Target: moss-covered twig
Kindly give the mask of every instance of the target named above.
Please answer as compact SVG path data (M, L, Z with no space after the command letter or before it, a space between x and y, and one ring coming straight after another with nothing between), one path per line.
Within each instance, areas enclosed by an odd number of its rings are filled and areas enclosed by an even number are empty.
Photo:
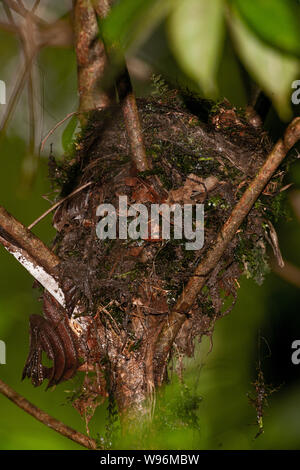
M168 317L160 333L156 346L155 359L157 368L160 372L156 379L158 385L162 384L168 355L173 343L181 327L201 290L204 286L210 274L217 264L242 223L266 185L277 169L289 151L300 138L300 118L295 118L288 127L283 137L276 144L268 156L264 164L233 210L230 216L219 233L213 247L208 252L203 261L199 264L194 273L185 287L175 306Z

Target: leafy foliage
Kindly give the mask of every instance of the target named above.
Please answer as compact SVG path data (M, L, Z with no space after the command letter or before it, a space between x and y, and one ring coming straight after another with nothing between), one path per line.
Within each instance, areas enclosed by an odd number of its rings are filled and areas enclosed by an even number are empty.
M282 119L287 120L291 117L291 106L292 82L300 75L300 4L294 0L257 0L249 2L241 0L174 0L151 1L147 0L123 0L115 5L102 27L106 38L111 44L120 43L127 52L137 51L146 40L152 41L153 33L163 24L169 47L180 68L186 74L187 80L192 80L199 92L206 97L215 98L219 95L217 85L224 53L225 38L226 38L224 25L227 25L226 31L240 60L246 68L250 75L272 101ZM240 67L235 73L241 73Z
M300 4L294 0L253 0L246 2L243 0L234 0L234 3L245 21L257 36L271 45L289 54L300 57Z
M217 71L223 40L223 4L222 0L216 0L208 2L205 0L185 0L176 3L175 8L171 11L168 28L171 46L173 51L179 62L187 73L198 82L205 94L212 96L216 94L216 79Z
M232 34L242 61L256 80L259 85L272 100L282 118L287 119L290 117L290 107L291 85L299 69L299 61L295 58L282 52L278 49L276 49L263 42L241 19L235 9L229 17L229 22Z

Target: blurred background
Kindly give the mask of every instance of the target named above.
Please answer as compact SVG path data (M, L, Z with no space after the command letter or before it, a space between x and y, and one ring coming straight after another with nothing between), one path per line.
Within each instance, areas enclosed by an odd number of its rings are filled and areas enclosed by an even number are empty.
M300 449L300 366L292 363L292 342L300 338L300 160L295 159L286 178L286 185L292 184L285 194L286 214L275 223L283 257L291 268L278 273L278 268L270 272L261 286L244 276L240 281L238 301L232 312L217 322L213 338L213 349L207 337L197 346L194 359L184 360L183 384L175 373L176 363L170 366L170 383L157 396L157 411L152 432L143 439L142 447L171 449ZM266 127L275 142L291 118L299 114L300 106L291 104L292 82L299 77L300 38L294 21L299 22L299 2L274 0L272 10L275 16L261 18L259 8L267 8L268 1L245 2L256 6L257 10L244 11L239 2L212 1L216 10L206 12L215 27L213 38L220 37L218 44L213 45L215 62L208 77L192 66L198 52L202 64L211 63L196 41L210 45L209 31L200 20L195 26L188 24L195 6L191 0L184 0L171 10L170 1L152 2L157 7L150 10L148 0L124 0L119 2L104 26L113 39L118 37L126 51L128 66L138 96L156 95L158 82L216 100L226 98L237 107L245 108L249 99L249 85L258 82L272 102L267 114ZM45 21L40 25L44 35L30 67L27 62L23 34L18 33L25 15L8 8L10 2L0 2L0 79L6 83L6 104L0 104L0 204L26 225L30 224L55 202L56 195L48 181L48 159L51 149L56 159L61 159L76 130L76 124L66 121L46 140L42 153L39 146L47 133L78 106L76 64L70 29L71 1L43 0L39 2L19 2L28 10L35 8L34 13ZM81 379L80 374L74 379L45 392L45 385L35 390L29 381L21 382L21 376L29 345L29 315L41 312L38 290L32 289L33 278L0 246L0 339L6 343L7 363L0 366L0 378L42 409L76 429L85 432L85 423L68 402ZM0 394L0 449L75 449L80 447L39 423ZM113 448L132 448L134 444L120 439L114 422L108 415L108 403L104 403L96 412L89 426L92 437L101 438ZM251 53L239 50L233 26L231 31L232 11L244 21L244 30L249 36L245 44L260 43L255 50L256 58L266 53L269 58L263 73L274 75L263 80L251 62ZM258 431L256 412L248 397L256 395L253 385L257 378L259 364L270 393L263 420L264 432L256 438ZM48 245L55 233L49 215L32 230ZM218 19L217 5L224 7L226 2L237 10L227 10L227 23ZM48 39L49 24L63 22L55 41ZM281 26L284 33L276 45L269 42L273 35L272 28ZM291 10L280 10L285 2ZM184 20L183 4L189 14Z

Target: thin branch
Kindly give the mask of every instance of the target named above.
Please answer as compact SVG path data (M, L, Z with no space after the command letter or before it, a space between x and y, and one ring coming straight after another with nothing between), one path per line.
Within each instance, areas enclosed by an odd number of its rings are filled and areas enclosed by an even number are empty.
M40 3L40 0L36 0L31 10L31 14L34 14L36 11Z
M53 205L39 217L31 224L28 227L29 231L30 230L44 218L54 210L67 200L71 198L78 193L84 189L88 187L94 183L92 182L88 182L75 190L67 196L62 199Z
M55 131L55 130L67 120L74 115L79 114L79 113L75 111L68 114L51 129L42 141L40 147L40 152L42 152L44 148L45 144L48 139Z
M72 31L69 17L58 20L51 24L49 24L38 17L31 11L24 8L22 4L10 0L3 2L9 15L9 7L20 14L26 20L25 29L24 25L18 26L14 24L9 25L10 29L17 33L23 41L26 51L26 59L23 70L17 79L4 115L1 124L1 131L4 133L17 104L23 90L28 77L31 75L32 64L41 47L48 45L54 46L67 47L72 45ZM33 7L34 12L40 2L36 1ZM37 31L34 27L37 22ZM13 17L10 15L11 21L13 21ZM29 100L30 98L30 90L29 92ZM31 85L29 83L29 90ZM30 112L32 113L32 107Z
M6 3L5 0L3 3L2 1L3 7L4 9L8 19L11 25L16 25L10 8Z
M34 91L34 77L33 64L31 63L30 71L28 78L28 84L27 88L28 92L29 119L29 153L34 157L36 134L36 118L35 114ZM24 34L22 39L25 59L27 63L30 61L30 57L35 55L36 46L33 32L34 30L34 26L31 15L28 14L25 21L25 28L26 34ZM36 0L32 8L31 13L38 7L39 1Z
M105 18L108 14L109 13L114 0L93 0L93 5L97 14L100 18Z
M47 25L48 23L38 16L33 13L32 13L23 6L21 2L17 2L13 0L2 0L10 9L14 11L21 16L25 18L29 15L33 17L31 18L38 24L43 25Z
M151 169L147 157L143 137L142 129L137 105L125 59L117 46L113 45L112 47L108 47L108 55L114 64L114 56L118 58L117 62L123 61L123 71L117 79L117 88L119 99L122 104L122 108L127 134L129 140L133 162L135 165L138 172L142 172ZM110 10L110 2L107 0L94 0L94 5L98 16L102 19L106 17Z
M131 148L132 158L138 171L141 172L151 169L147 157L143 137L139 114L129 74L125 64L125 70L117 85L120 100L122 103L122 109L124 117L126 129Z
M73 32L71 24L71 20L70 15L65 16L56 20L50 24L46 24L42 26L38 25L37 29L34 32L37 44L39 48L46 46L71 48L73 45ZM15 34L20 35L20 27L14 24L11 24L0 21L0 30L10 32Z
M0 392L20 408L48 427L52 429L62 435L70 439L80 445L89 449L97 449L97 443L96 441L64 424L60 421L54 418L30 402L25 398L19 394L0 379Z
M300 117L294 119L287 129L283 138L278 141L268 156L264 164L233 210L230 216L219 233L213 247L208 252L203 260L198 266L187 284L163 327L156 346L155 360L161 371L160 375L157 379L158 385L162 383L165 367L165 363L173 343L188 313L191 309L199 293L205 284L210 274L217 264L242 223L266 185L281 163L289 151L300 138Z
M35 125L34 110L32 74L32 64L38 50L35 44L33 30L33 26L31 12L26 10L25 21L25 27L19 27L18 32L23 45L25 61L24 66L24 71L18 79L15 86L2 121L1 130L4 132L18 102L28 76L29 76L28 87L29 112L30 120L30 152L34 144ZM10 10L14 2L4 1L3 4L7 15L11 24L15 27L15 22ZM19 2L18 8L24 8L21 2Z
M17 80L11 96L4 115L1 125L1 130L4 134L9 121L13 113L22 92L24 88L28 75L30 72L32 63L36 54L36 50L35 53L29 57L24 66L23 71Z

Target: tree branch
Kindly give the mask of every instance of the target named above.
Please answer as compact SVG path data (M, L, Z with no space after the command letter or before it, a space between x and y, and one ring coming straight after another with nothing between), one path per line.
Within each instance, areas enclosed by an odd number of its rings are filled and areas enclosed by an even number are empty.
M117 86L118 90L119 98L122 103L122 109L127 133L131 149L132 157L134 163L138 171L141 172L151 169L147 158L145 146L143 141L143 137L139 114L134 93L132 87L131 81L126 64L125 65L125 70L118 82Z
M233 210L229 218L225 223L218 235L213 247L208 252L203 260L198 266L183 291L160 333L156 347L155 358L156 363L161 372L157 378L158 386L162 383L165 370L165 366L169 352L176 337L188 313L192 307L199 293L205 284L210 274L221 258L225 250L233 238L241 224L249 212L266 185L281 163L289 151L300 138L300 117L294 119L287 129L283 138L279 140L267 158L264 164Z
M32 416L39 421L52 429L62 435L70 439L80 445L85 447L89 449L96 449L97 445L96 441L81 433L67 426L60 421L54 418L47 413L37 407L10 387L0 379L0 392L10 400L16 405Z
M4 2L10 9L14 11L21 16L25 18L29 15L31 15L34 21L38 24L43 25L47 25L47 22L45 21L34 13L35 9L35 7L33 12L31 12L24 7L21 2L17 2L14 0L3 0L3 4Z
M59 258L39 239L26 228L23 224L18 221L0 205L0 243L29 271L31 275L49 291L62 306L65 306L65 297L54 275L55 268L60 262Z
M105 45L108 50L108 55L114 66L115 58L117 56L117 63L116 70L119 70L120 66L120 61L125 63L121 63L123 71L117 78L117 82L116 82L119 100L122 104L122 108L127 134L129 140L133 162L139 172L142 172L151 169L147 158L145 146L143 141L143 137L139 114L133 89L125 58L121 54L121 49L115 45L111 46ZM109 14L110 8L110 0L94 0L94 6L100 19L104 19Z
M107 57L103 43L98 38L99 33L96 14L91 0L76 0L74 8L74 21L75 43L78 71L78 88L80 101L79 106L79 112L86 112L99 108L108 106L111 100L108 92L101 89L100 84L100 80L103 76L107 63ZM84 124L86 119L82 118Z

